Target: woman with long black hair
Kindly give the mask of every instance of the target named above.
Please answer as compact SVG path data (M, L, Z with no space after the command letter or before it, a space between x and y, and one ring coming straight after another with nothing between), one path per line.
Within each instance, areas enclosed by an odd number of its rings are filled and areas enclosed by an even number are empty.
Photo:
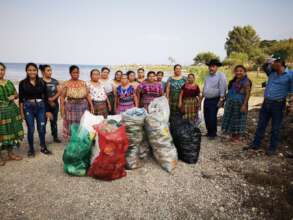
M39 78L38 73L38 66L34 63L28 63L25 68L27 74L26 78L21 81L19 85L19 96L20 112L23 119L25 119L27 126L27 135L29 146L28 157L35 156L34 139L35 121L36 119L41 149L41 153L46 154L52 154L47 148L45 143L46 123L46 113L48 109L47 102L48 102L46 86L44 82Z

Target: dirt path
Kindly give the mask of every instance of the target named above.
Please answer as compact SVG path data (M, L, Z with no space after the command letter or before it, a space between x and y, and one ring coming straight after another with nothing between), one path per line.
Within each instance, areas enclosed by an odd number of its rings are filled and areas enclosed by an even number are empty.
M49 156L38 154L32 159L27 158L18 162L8 162L4 167L0 167L0 219L289 219L293 218L293 199L289 191L293 185L293 161L280 156L268 158L261 152L242 152L242 146L228 144L220 138L210 142L203 136L200 160L196 165L190 165L180 162L172 175L168 174L159 167L153 159L149 159L141 169L127 172L127 177L111 182L105 182L86 177L71 177L63 172L62 156L64 147L62 144L49 144L55 155ZM24 144L21 149L21 153L25 154Z

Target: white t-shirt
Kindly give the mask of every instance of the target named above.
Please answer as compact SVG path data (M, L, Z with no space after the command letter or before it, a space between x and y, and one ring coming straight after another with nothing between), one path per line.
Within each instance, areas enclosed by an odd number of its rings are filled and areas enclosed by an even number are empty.
M109 79L107 80L100 80L100 81L103 85L107 94L113 92L113 81Z

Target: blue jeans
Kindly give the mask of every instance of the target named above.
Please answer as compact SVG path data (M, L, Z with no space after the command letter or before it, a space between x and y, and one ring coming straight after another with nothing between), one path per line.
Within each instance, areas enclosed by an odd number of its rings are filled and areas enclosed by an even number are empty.
M255 136L253 143L254 147L260 148L261 142L264 136L266 128L270 119L272 120L271 141L268 151L276 151L279 140L279 135L281 127L286 104L285 100L283 101L275 101L265 100L262 105L259 115L259 119Z
M215 98L205 98L204 105L204 117L207 131L207 135L210 137L214 137L217 136L217 121L218 107L219 97Z
M49 105L48 112L51 112L53 116L53 118L54 119L50 120L51 129L51 133L53 137L53 138L57 138L58 136L58 130L57 126L58 118L59 108L59 104L60 103L56 102L54 107L50 106ZM45 118L46 122L47 124L47 118Z
M43 101L39 102L35 102L25 101L24 104L24 111L25 119L27 126L27 135L29 146L29 150L30 152L34 152L34 138L35 122L35 118L37 123L37 128L39 136L40 144L41 147L45 147L45 139L46 127L45 122L46 118L45 113L45 104Z

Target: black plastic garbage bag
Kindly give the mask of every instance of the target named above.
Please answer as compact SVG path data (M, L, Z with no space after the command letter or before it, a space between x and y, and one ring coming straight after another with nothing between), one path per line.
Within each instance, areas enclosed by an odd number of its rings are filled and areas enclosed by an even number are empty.
M201 141L201 132L194 122L189 121L182 118L181 115L175 115L177 116L173 116L170 120L170 128L174 143L177 149L179 159L187 163L193 163L193 164L197 163L200 151Z

